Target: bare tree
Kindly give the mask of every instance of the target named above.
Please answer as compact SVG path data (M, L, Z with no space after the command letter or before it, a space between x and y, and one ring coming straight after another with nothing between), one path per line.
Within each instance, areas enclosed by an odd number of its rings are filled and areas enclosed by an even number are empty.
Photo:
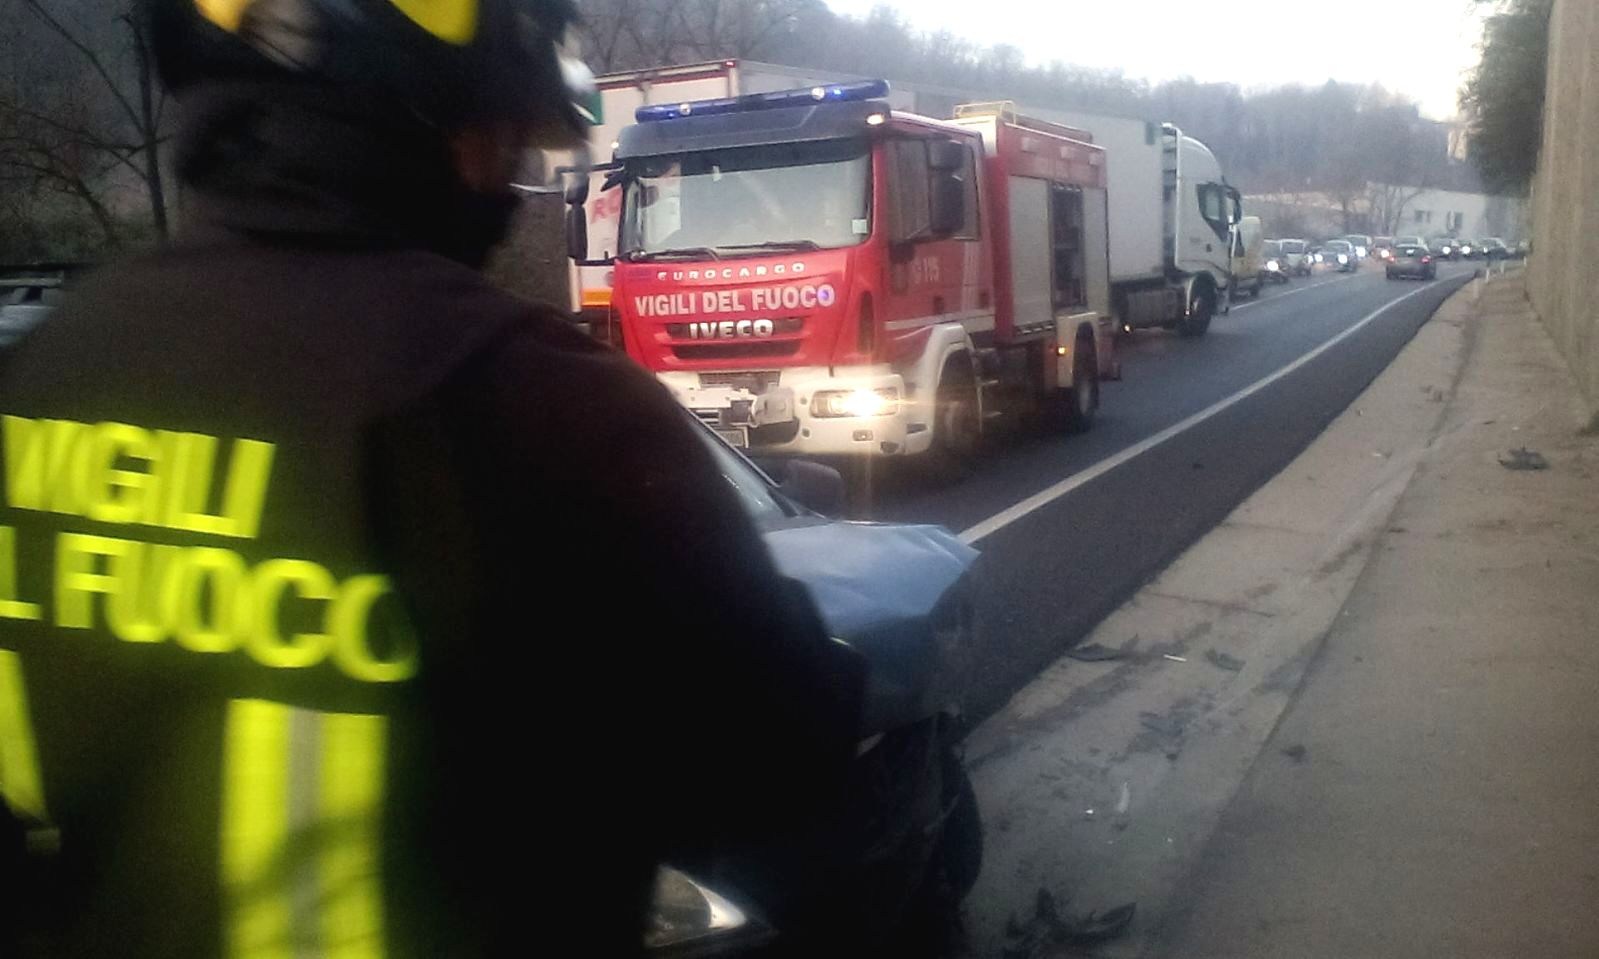
M116 195L130 182L138 185L156 237L166 238L169 227L162 149L165 142L165 96L155 78L149 40L133 12L131 0L7 0L1 8L14 28L5 34L10 76L0 91L0 179L31 184L75 199L98 223L108 243L115 244L120 236Z

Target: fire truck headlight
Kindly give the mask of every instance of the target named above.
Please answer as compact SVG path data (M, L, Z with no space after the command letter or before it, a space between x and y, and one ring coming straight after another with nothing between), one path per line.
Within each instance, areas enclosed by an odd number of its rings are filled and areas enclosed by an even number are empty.
M811 403L811 414L817 417L872 417L892 415L898 411L898 390L891 388L873 390L864 389L849 391L821 391L814 394Z

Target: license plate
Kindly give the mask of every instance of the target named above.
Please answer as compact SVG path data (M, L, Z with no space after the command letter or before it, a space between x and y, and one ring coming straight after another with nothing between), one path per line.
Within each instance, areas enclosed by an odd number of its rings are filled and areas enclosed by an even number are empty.
M736 448L745 449L749 447L748 427L738 427L736 428L718 428L714 431L728 444Z

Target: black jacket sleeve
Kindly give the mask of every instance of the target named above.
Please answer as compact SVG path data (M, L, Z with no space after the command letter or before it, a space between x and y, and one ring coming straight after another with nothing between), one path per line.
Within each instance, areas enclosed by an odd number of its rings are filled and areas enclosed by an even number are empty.
M443 719L434 734L451 798L438 801L441 816L485 815L499 824L519 816L503 796L507 784L531 772L541 801L550 804L543 836L522 837L546 856L556 850L582 874L601 868L645 870L661 859L698 858L710 847L801 833L835 808L853 753L865 676L857 656L828 637L803 588L779 575L763 543L677 403L644 371L552 320L526 323L459 371L434 402L382 426L374 437L374 503L402 593L413 603L424 643L424 684Z

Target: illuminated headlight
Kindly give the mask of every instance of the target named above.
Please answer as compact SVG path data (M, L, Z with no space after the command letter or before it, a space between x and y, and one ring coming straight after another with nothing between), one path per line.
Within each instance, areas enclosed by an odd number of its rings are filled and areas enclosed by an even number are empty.
M1281 267L1278 260L1272 259L1266 262L1265 267L1268 271L1275 272L1279 271Z
M765 930L758 922L722 895L670 867L660 867L658 871L643 936L646 954L666 953L694 946L707 949L705 955L716 950L716 944L724 947L742 942L745 946L759 944Z
M1347 264L1349 260L1348 255L1341 253L1337 255L1337 261L1341 264Z
M1368 248L1361 246L1355 246L1355 255L1362 258L1368 255Z
M1324 262L1324 258L1322 254L1318 253L1314 255L1314 261L1318 263Z
M872 417L892 415L898 411L898 390L893 388L874 390L863 389L851 391L822 391L814 394L811 403L811 414L817 417Z
M1469 245L1463 245L1459 248L1462 254L1469 255L1473 248Z

